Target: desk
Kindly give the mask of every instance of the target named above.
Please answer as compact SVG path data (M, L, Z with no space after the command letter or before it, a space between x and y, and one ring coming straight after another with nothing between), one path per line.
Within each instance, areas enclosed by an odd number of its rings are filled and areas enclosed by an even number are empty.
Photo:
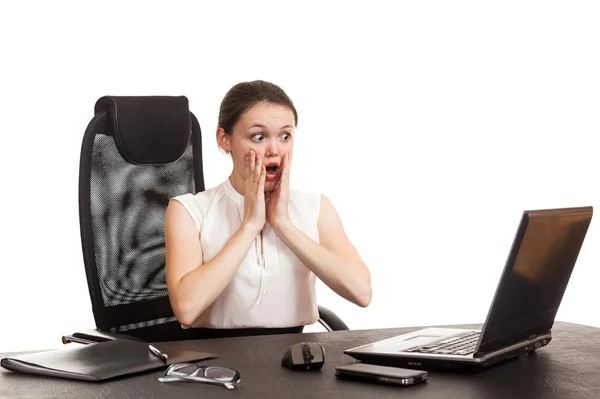
M237 369L243 379L235 390L229 391L222 387L198 383L160 383L156 380L164 371L153 371L101 383L93 383L27 375L0 369L0 397L24 397L97 398L106 397L149 398L153 397L230 398L396 398L404 395L413 398L552 398L556 397L577 398L600 398L600 329L557 321L553 330L554 340L546 347L534 353L476 374L458 374L446 372L430 372L428 382L409 387L387 386L340 380L334 376L335 366L352 362L352 358L341 353L345 349L415 330L416 327L408 328L346 331L172 342L156 344L162 348L177 347L217 353L221 357L206 361L205 364L222 365ZM288 346L301 341L318 341L325 347L327 361L320 372L296 372L283 368L280 364L281 357ZM458 326L470 328L480 326ZM0 354L3 358L10 354Z

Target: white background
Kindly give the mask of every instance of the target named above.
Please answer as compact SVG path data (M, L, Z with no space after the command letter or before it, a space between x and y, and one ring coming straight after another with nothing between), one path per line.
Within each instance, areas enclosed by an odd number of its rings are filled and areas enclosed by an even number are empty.
M238 81L264 79L280 85L291 96L300 114L291 183L298 188L322 191L334 201L351 239L371 269L374 294L370 307L363 309L346 302L321 285L318 302L336 311L353 329L419 325L483 322L523 210L600 204L598 133L600 129L600 7L597 2L461 1L371 2L116 2L3 2L0 8L0 56L1 200L0 352L60 347L60 336L94 326L82 259L78 215L78 171L81 140L97 99L104 95L186 95L203 131L206 186L213 187L230 174L230 159L216 149L215 133L219 103L227 90ZM592 223L557 318L600 327L598 220Z

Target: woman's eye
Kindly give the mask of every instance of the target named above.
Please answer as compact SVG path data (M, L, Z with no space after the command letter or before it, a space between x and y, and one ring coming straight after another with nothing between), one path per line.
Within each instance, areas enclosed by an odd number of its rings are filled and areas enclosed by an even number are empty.
M263 140L264 138L263 134L256 134L252 136L252 139L255 141L259 142Z
M288 133L284 133L282 136L282 138L286 141L288 141L291 137L292 136Z

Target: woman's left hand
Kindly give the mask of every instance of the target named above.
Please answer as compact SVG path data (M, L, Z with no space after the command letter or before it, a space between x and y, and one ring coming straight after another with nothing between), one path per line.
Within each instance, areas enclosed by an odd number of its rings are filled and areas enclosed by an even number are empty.
M268 221L276 232L282 227L291 222L288 209L289 197L289 187L291 158L291 151L283 155L281 173L279 183L273 191L269 193L266 202L266 216Z

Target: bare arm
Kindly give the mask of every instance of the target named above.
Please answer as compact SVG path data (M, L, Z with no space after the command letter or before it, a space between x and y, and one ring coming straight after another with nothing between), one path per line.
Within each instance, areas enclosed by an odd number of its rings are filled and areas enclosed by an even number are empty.
M322 195L318 224L320 243L315 242L290 222L282 225L279 229L278 235L298 257L317 277L338 294L348 300L362 307L366 307L370 303L372 295L370 272L355 248L348 239L339 216L330 200Z
M234 275L248 252L257 234L256 230L246 224L242 224L216 256L204 265L199 233L194 222L182 204L177 201L171 201L167 209L165 223L166 257L166 278L171 305L175 315L180 323L186 326L192 325L223 291Z

